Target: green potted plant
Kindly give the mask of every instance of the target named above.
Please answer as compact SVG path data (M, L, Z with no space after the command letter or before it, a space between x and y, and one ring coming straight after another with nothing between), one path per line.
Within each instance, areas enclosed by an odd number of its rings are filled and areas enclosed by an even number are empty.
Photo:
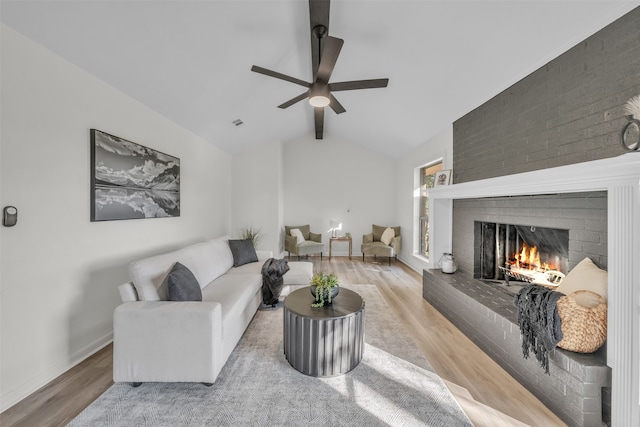
M258 249L259 244L262 239L261 227L254 227L251 225L249 225L240 229L240 235L242 239L247 239L251 240L255 249Z
M311 292L315 299L315 303L310 306L317 308L332 304L332 299L339 293L339 285L337 276L331 273L330 274L326 274L318 272L313 275L310 282L311 288Z

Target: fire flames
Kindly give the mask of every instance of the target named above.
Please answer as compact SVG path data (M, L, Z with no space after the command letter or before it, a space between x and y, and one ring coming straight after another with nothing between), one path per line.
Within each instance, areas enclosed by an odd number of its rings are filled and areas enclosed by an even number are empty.
M520 251L511 257L510 262L512 267L524 268L529 270L540 271L557 270L558 266L546 262L542 263L540 259L540 254L538 251L536 246L528 246L525 242Z

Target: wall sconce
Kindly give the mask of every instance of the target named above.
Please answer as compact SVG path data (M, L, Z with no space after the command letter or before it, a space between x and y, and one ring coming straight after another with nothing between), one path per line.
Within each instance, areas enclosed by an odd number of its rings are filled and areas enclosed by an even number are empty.
M331 237L333 238L337 237L337 230L341 230L342 228L342 224L338 221L340 220L330 220Z
M625 151L640 151L640 94L628 100L624 108L625 115L628 121L622 130L621 135L621 142Z

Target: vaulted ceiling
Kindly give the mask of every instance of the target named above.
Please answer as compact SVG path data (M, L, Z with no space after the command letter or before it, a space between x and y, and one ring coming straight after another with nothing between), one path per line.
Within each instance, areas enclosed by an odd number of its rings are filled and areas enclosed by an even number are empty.
M285 110L275 107L302 92L300 86L249 71L254 64L311 82L312 78L308 1L300 0L101 1L24 1L2 0L0 14L2 22L208 141L231 153L277 138L286 143L314 135L313 108L304 100ZM483 1L332 0L329 34L345 41L330 81L341 81L389 77L388 88L338 92L337 96L347 112L338 116L326 108L323 137L344 139L396 158L419 146L451 123L640 4L636 1L524 0ZM231 122L239 118L245 123L238 128Z

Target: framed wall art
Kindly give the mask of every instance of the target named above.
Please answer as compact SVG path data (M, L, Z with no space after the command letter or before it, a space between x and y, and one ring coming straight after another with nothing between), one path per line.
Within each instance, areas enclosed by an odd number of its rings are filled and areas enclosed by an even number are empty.
M101 131L96 129L91 129L91 221L102 221L180 216L180 159Z
M450 184L451 174L451 169L447 169L445 170L441 170L436 172L434 182L434 186L439 186L448 185Z

